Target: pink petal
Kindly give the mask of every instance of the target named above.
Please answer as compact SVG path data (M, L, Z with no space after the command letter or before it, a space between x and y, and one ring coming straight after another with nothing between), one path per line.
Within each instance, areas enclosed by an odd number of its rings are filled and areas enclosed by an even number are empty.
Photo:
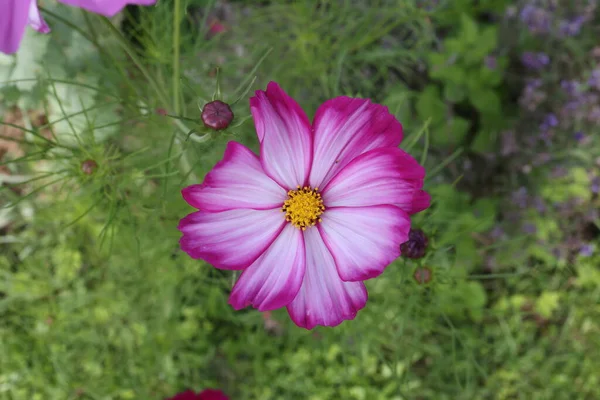
M27 25L30 7L36 7L35 0L4 0L0 9L2 10L0 13L0 51L7 54L15 53L18 49Z
M261 144L261 162L265 172L285 189L295 189L297 185L304 186L310 170L312 155L312 139L309 121L305 113L294 100L290 97L274 82L269 82L266 91L256 91L255 96L250 99L250 107L254 120L258 137Z
M194 399L197 400L229 400L229 399L221 390L211 389L206 389L199 393L198 396Z
M369 99L363 99L344 97L338 97L327 101L319 107L316 113L313 126L314 132L314 160L309 180L310 187L324 187L332 177L357 156L372 149L383 147L397 147L402 139L402 127L395 117L389 113L387 107L371 103Z
M290 317L298 326L308 329L313 329L316 325L329 326L338 326L342 321L354 319L358 311L365 306L367 299L367 292L363 282L344 282L339 277L333 257L325 245L317 229L308 228L304 233L306 249L306 271L301 288L296 297L287 307Z
M398 148L389 147L371 150L357 157L343 168L336 176L332 178L322 192L326 207L360 207L384 204L394 204L410 214L415 209L421 210L430 206L427 200L423 195L422 187L425 170L412 156Z
M405 211L411 215L417 213L426 209L430 206L431 202L431 198L429 194L422 190L420 190L415 192L410 205L406 204L402 205L398 205L405 210Z
M30 4L28 15L28 23L32 28L41 33L46 34L50 32L50 28L48 26L45 22L40 13L37 5L36 0L32 0Z
M189 186L182 191L184 199L192 206L199 209L210 211L221 211L244 208L261 209L270 209L281 207L287 196L286 191L265 174L258 158L251 150L236 142L229 142L222 161L216 164L212 171L207 174L202 184Z
M280 233L285 223L284 216L280 209L268 210L260 210L240 209L213 213L201 211L190 214L181 220L178 228L183 234L180 243L181 249L187 253L193 258L202 259L219 269L238 270L246 268L258 258Z
M341 279L345 281L360 281L372 278L381 274L387 265L400 255L400 245L408 240L408 234L410 227L410 219L406 212L395 206L387 205L379 205L381 206L328 208L323 215L318 228L327 247L333 256Z
M112 17L123 9L127 4L138 5L152 5L156 3L156 0L59 0L59 2L72 6L82 8L91 12L103 15L108 17Z
M305 245L301 230L287 224L269 248L251 265L244 271L236 283L230 296L229 303L237 310L251 305L262 312L272 310L286 306L295 298L300 288L305 272Z

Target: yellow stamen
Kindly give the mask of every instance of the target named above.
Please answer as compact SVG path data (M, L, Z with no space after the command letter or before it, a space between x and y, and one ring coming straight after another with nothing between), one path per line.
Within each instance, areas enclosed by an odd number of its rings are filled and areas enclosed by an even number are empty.
M282 212L286 212L285 219L299 229L304 230L308 227L312 226L321 221L320 215L326 210L321 195L317 186L313 189L307 186L303 187L297 186L297 190L288 190L288 198L284 203L282 207Z

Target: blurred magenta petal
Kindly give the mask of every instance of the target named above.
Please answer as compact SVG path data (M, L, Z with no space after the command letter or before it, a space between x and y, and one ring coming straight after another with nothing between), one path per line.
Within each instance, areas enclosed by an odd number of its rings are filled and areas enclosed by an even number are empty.
M26 26L30 17L30 9L34 8L37 12L37 7L34 0L3 0L0 12L0 51L7 54L15 53L18 49L25 31Z
M206 389L201 392L197 393L192 390L188 390L180 393L166 400L229 400L225 393L220 390L214 389Z
M221 390L213 389L206 389L199 393L197 399L195 400L229 400L229 399Z
M28 16L28 23L32 28L41 33L49 33L50 29L42 17L38 8L36 0L32 0L30 4Z
M146 6L155 4L157 0L57 0L61 3L80 8L109 17L113 16L122 10L127 4L136 5L144 5Z

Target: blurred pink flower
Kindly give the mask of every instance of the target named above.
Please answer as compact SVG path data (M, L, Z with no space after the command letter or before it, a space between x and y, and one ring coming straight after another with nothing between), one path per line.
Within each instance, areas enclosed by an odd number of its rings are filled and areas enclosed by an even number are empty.
M0 52L8 54L15 53L18 49L27 25L29 25L38 32L45 33L49 33L50 29L41 16L37 4L37 0L2 0L0 16ZM111 17L117 13L128 4L149 5L154 4L157 0L57 0L62 3L82 8L92 12Z
M250 104L260 145L260 158L240 143L229 142L224 157L205 178L202 184L189 186L182 191L185 201L199 210L182 219L178 227L183 234L180 247L193 258L202 259L219 269L243 271L232 291L229 302L236 310L251 305L262 312L286 307L293 321L300 326L311 330L315 325L334 326L354 317L367 301L367 293L363 281L378 276L400 253L400 245L408 240L411 215L430 206L430 197L422 188L425 171L410 155L397 147L402 139L402 126L384 106L371 103L368 99L337 97L320 106L311 126L304 110L275 83L270 82L266 91L257 91Z

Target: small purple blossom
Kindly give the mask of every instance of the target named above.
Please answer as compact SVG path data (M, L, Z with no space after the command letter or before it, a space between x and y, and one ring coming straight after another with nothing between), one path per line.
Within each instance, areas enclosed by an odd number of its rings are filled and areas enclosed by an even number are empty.
M595 246L592 244L585 244L580 248L579 253L581 256L588 257L592 256L595 250Z
M524 232L528 234L535 234L537 231L535 224L527 222L528 223L523 224L523 228L522 226L523 232Z
M534 70L539 70L549 64L550 60L549 56L542 52L535 53L533 52L524 52L522 55L521 60L524 66L529 69Z
M520 20L525 24L526 24L530 32L536 34L549 32L552 24L551 15L549 12L541 8L528 4L521 11L519 15Z
M544 101L546 97L546 93L541 89L542 85L542 81L539 79L530 79L527 83L521 96L519 100L520 105L524 108L530 111L534 111L540 103Z
M555 247L554 249L553 247L552 253L554 256L554 257L558 259L562 259L563 257L563 252L561 248Z
M592 109L588 112L587 117L588 121L592 123L600 123L600 106L595 106L591 108Z
M591 190L593 194L597 194L600 193L600 176L595 176L591 181Z
M565 20L560 22L559 29L560 34L567 37L571 36L577 36L580 32L585 19L583 16L579 16L571 20Z
M511 200L514 204L521 208L526 208L528 203L528 192L526 187L520 187L518 190L512 193Z
M498 239L502 238L505 234L505 233L502 227L498 225L496 225L490 232L490 236L494 239Z
M552 143L552 139L554 135L552 131L543 127L540 133L539 134L539 138L547 147L551 147ZM539 161L536 165L540 165ZM543 157L541 159L543 162Z
M552 158L551 154L546 152L544 152L535 156L533 163L536 167L537 166L543 165L549 162ZM543 140L547 143L549 142L550 138L542 137L542 141Z
M550 174L553 179L556 179L563 178L568 175L568 170L563 166L560 165L553 168Z
M590 77L588 81L588 85L596 89L596 90L600 90L600 68L595 68L592 72Z
M536 209L539 213L543 213L547 210L546 205L542 197L538 196L536 196L533 200L533 204Z
M578 143L582 143L585 139L586 137L584 133L580 131L579 131L574 134L574 138Z
M555 114L551 113L547 114L546 115L542 123L539 128L543 131L546 131L552 128L557 126L559 121Z
M487 56L484 61L484 63L487 68L491 70L495 70L497 67L497 58L494 56Z
M568 95L572 97L577 97L580 93L579 84L580 83L575 80L562 80L561 83L561 87Z
M507 156L512 154L518 152L519 148L514 131L506 131L501 134L501 152L502 156Z

